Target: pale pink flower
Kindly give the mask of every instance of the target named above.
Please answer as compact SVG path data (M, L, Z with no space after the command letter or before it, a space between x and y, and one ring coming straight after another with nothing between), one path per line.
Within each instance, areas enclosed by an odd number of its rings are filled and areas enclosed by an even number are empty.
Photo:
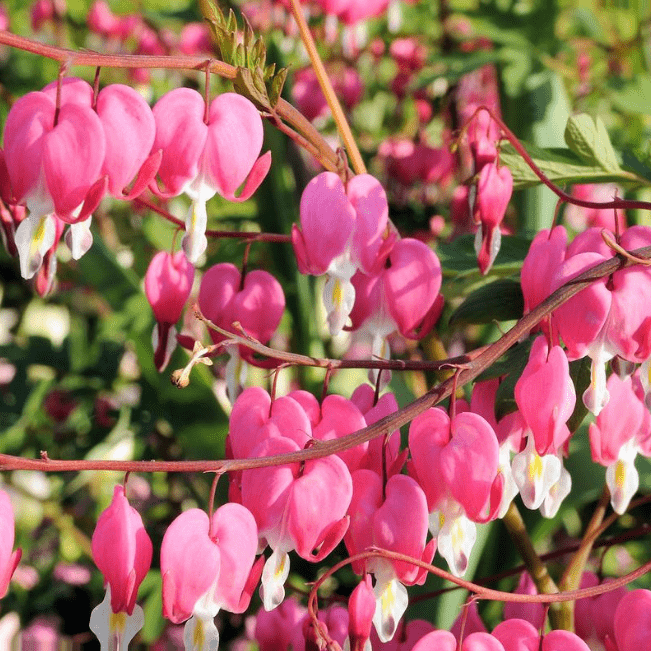
M152 189L161 196L170 197L185 193L193 202L186 218L186 230L183 240L183 248L189 260L194 264L207 247L205 232L207 221L206 202L217 193L231 201L243 201L249 198L258 187L268 172L271 161L270 151L258 158L263 142L262 120L255 106L247 99L234 93L225 93L215 98L207 109L204 99L197 91L187 88L179 88L169 92L160 99L153 108L156 125L156 135L152 151L162 150L162 159L158 174L163 187L152 184ZM234 194L245 180L244 188L238 197Z

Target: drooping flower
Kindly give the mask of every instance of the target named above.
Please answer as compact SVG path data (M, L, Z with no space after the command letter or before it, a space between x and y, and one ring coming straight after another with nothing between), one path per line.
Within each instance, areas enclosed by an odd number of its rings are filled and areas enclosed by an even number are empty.
M6 595L11 578L19 562L22 555L21 548L12 552L15 534L15 527L13 511L9 495L4 491L0 489L0 599Z
M348 527L347 511L352 495L352 483L349 471L342 460L334 455L328 457L278 466L243 470L241 478L241 501L252 512L256 520L260 539L267 542L272 550L263 570L261 592L264 606L267 611L278 606L284 598L284 584L289 572L288 552L293 549L305 560L316 562L326 557L342 539ZM251 453L251 458L298 451L300 447L291 439L280 436L263 440Z
M173 255L162 250L154 256L150 263L145 276L145 293L154 313L157 322L152 335L155 365L160 372L165 367L176 345L176 332L174 326L180 318L184 306L190 294L194 278L194 268L189 262L183 252L179 251Z
M30 214L20 223L16 232L16 244L20 258L21 272L24 278L31 278L39 269L46 251L53 246L56 231L55 217L74 225L87 220L102 198L109 181L101 175L106 149L105 135L99 117L91 108L76 101L63 102L58 110L54 99L46 92L31 92L19 99L12 107L7 117L4 134L5 160L15 203L25 203Z
M268 343L279 325L285 306L285 297L280 283L268 272L261 270L254 270L247 272L243 279L239 270L232 263L220 263L210 268L204 275L201 282L198 302L203 315L221 328L230 332L234 331L234 323L238 322L245 333L264 344ZM256 364L250 349L244 346L230 345L225 348L230 357L226 371L228 391L231 401L235 400L246 377L246 365L242 363L243 359L252 364ZM210 330L211 339L216 343L224 341L225 337L214 330Z
M626 510L631 499L639 487L639 476L635 466L635 459L649 433L649 413L635 389L635 383L640 384L637 376L620 379L614 372L608 379L606 386L610 399L589 429L590 443L593 461L606 467L606 480L611 496L611 504L616 513L623 514Z
M461 577L467 569L470 553L476 539L476 522L484 522L495 517L500 504L503 483L497 472L499 453L498 443L494 430L480 415L469 412L459 413L451 420L446 412L438 408L431 408L413 419L409 431L409 447L411 454L409 472L418 482L423 489L427 498L430 531L438 540L438 550L448 563L451 573Z
M152 184L152 190L161 196L170 197L185 193L193 200L184 224L186 229L182 245L189 260L194 264L207 247L205 232L207 223L206 202L217 193L231 201L243 201L249 198L258 187L268 172L271 161L270 151L258 158L263 143L263 126L259 113L249 100L235 93L225 93L215 98L207 109L204 99L197 91L187 88L178 88L169 92L160 99L153 108L156 125L156 135L152 151L162 150L162 159L158 174L164 188ZM240 196L236 196L235 192L246 181Z
M598 415L608 401L608 393L606 387L606 362L616 355L630 362L641 363L651 356L651 308L647 298L651 291L651 271L645 267L633 266L613 272L610 277L594 281L554 311L552 319L556 323L570 360L588 356L592 359L590 385L583 395L583 402L594 415ZM578 235L568 248L565 261L555 276L552 287L556 289L589 268L612 257L614 252L604 242L601 229L591 228ZM651 244L651 227L633 226L625 231L618 242L624 249L634 250Z
M345 324L355 302L355 291L350 281L357 270L367 273L379 270L387 255L385 237L388 221L388 207L386 195L380 183L370 175L364 174L353 177L345 186L339 177L331 172L325 172L312 179L303 192L300 207L301 227L294 225L292 229L292 239L300 273L327 276L323 296L331 334L338 334Z
M210 520L201 509L191 509L178 516L167 529L161 547L161 571L163 583L163 615L177 625L186 621L184 636L185 648L194 651L216 651L219 640L219 634L213 621L220 609L235 613L244 612L248 607L255 586L259 580L262 563L254 563L257 546L257 529L254 518L248 510L240 504L228 503L217 509Z
M436 548L435 539L426 544L427 530L427 501L422 489L410 476L396 474L389 478L383 491L382 478L371 470L361 469L352 474L353 495L349 510L350 526L344 540L349 553L353 555L373 546L401 553L430 563ZM408 604L408 597L405 585L423 584L426 578L426 570L407 563L380 558L354 562L353 569L357 574L372 573L375 579L374 590L376 605L373 621L380 640L386 642L392 639Z
M501 234L500 225L505 215L507 207L511 197L513 186L513 179L509 168L505 166L498 167L495 163L488 163L480 169L473 211L474 223L479 225L475 241L475 247L480 271L484 275L490 270L500 248L501 242Z
M558 346L548 347L545 337L539 336L533 343L528 362L515 387L516 402L527 427L527 444L525 450L515 456L512 463L513 476L517 484L524 503L530 509L542 507L543 515L552 518L571 489L571 478L563 466L561 458L562 447L571 435L566 423L573 412L576 400L574 385L569 373L569 364L564 351Z
M122 648L126 649L130 641L144 624L144 615L141 607L135 603L139 587L150 568L153 550L151 541L145 530L139 513L129 505L122 485L116 485L111 505L100 515L91 542L93 558L104 577L104 582L107 590L105 600L94 609L91 615L90 627L99 639L103 650L113 648L116 643Z

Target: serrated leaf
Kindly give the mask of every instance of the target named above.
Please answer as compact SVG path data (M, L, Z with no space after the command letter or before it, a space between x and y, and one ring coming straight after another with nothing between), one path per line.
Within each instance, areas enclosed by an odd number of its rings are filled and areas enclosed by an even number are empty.
M524 310L524 300L520 283L510 279L501 279L489 283L472 292L460 306L454 311L449 320L449 325L490 323L494 321L505 321L521 318Z
M200 11L205 20L212 24L219 24L220 20L220 16L223 20L223 17L221 11L217 5L211 0L199 0L199 5Z
M265 69L264 68L264 73L263 77L265 81L265 82L273 78L273 77L275 73L276 64L274 63L270 63L272 64L267 65Z
M572 115L568 120L564 136L569 148L588 163L601 167L604 171L615 173L621 171L617 158L604 125L599 116L595 121L587 114Z
M281 68L273 78L269 92L269 100L272 107L275 108L280 98L288 73L288 68Z
M265 84L262 78L261 71L257 74L252 73L249 69L238 67L236 77L233 84L236 91L254 103L258 110L269 111L271 107Z
M578 183L591 183L614 182L624 183L639 182L637 178L629 172L620 168L615 172L607 171L598 163L589 163L582 159L570 149L558 148L543 149L527 143L522 143L525 148L537 166L549 180L559 185ZM507 144L502 147L500 154L501 163L507 165L512 173L514 184L514 189L520 189L537 185L541 182L529 165L511 145Z

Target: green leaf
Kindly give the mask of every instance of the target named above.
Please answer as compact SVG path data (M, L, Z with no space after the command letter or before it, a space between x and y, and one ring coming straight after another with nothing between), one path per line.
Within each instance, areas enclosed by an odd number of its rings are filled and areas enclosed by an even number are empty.
M276 106L280 98L288 73L288 68L281 68L273 78L269 94L269 100L272 107Z
M269 111L271 106L266 87L262 77L262 70L257 69L253 72L245 68L237 68L237 74L233 83L234 87L237 92L250 100L260 110Z
M635 173L640 177L651 183L651 156L649 152L633 151L626 149L622 153L622 161L624 165Z
M597 117L596 121L586 114L572 115L568 120L565 132L565 140L571 150L588 163L601 167L604 171L615 173L621 171L616 154L610 142L609 136L601 119Z
M559 185L578 183L595 183L610 182L629 183L634 182L639 183L639 179L634 175L618 167L617 171L607 171L598 163L588 163L571 150L562 148L542 148L526 143L521 143L536 165L549 180ZM511 171L514 183L514 189L521 189L542 183L529 165L511 145L507 144L502 147L500 154L501 163L507 165Z
M612 91L610 96L614 106L624 113L630 113L651 114L651 76L647 74L638 74L631 80L625 82L617 81L611 82Z
M524 310L524 301L521 287L519 282L511 279L501 279L489 283L472 292L468 297L452 314L449 321L450 325L490 323L494 321L505 321L521 318Z
M444 276L451 278L457 278L469 276L477 279L481 278L477 265L477 258L474 246L474 235L469 234L460 236L452 242L439 245L436 252L441 262ZM521 236L506 236L502 237L500 250L491 271L492 274L510 275L518 271L529 250L531 240Z
M98 294L116 310L121 310L126 300L134 294L140 294L140 280L132 270L125 268L118 263L113 253L100 238L95 238L93 245L89 251L77 262L82 277L82 281L94 287Z

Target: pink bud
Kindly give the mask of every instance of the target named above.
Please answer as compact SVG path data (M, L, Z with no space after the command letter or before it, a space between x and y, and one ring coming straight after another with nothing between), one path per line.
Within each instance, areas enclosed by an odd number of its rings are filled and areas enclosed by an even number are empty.
M479 267L482 274L486 274L492 265L499 250L501 241L500 226L503 219L512 194L513 184L512 176L508 167L502 165L499 169L495 163L489 163L482 167L477 184L477 194L475 202L473 218L476 224L481 224L481 229L477 249Z
M21 549L12 552L15 533L15 528L13 512L9 496L6 492L0 490L0 599L6 595L11 578L20 560L22 553Z
M349 634L351 651L363 651L367 640L369 639L372 627L376 604L371 582L371 578L368 573L351 593L348 604L349 620Z
M556 454L571 434L567 427L566 423L572 414L576 401L574 385L569 373L569 363L562 348L555 346L549 349L545 337L539 336L534 342L530 354L529 360L515 387L515 396L518 407L527 425L533 433L536 449L539 455Z
M194 268L188 261L184 253L179 251L173 255L162 250L153 257L145 276L145 292L157 321L161 323L175 324L179 319L184 306L190 294L194 277Z
M128 615L132 615L139 586L149 570L152 557L152 543L144 528L141 517L137 511L129 505L122 484L114 487L113 499L110 506L100 515L91 542L93 559L104 576L104 583L110 585L111 595L111 608L114 613L126 611Z

